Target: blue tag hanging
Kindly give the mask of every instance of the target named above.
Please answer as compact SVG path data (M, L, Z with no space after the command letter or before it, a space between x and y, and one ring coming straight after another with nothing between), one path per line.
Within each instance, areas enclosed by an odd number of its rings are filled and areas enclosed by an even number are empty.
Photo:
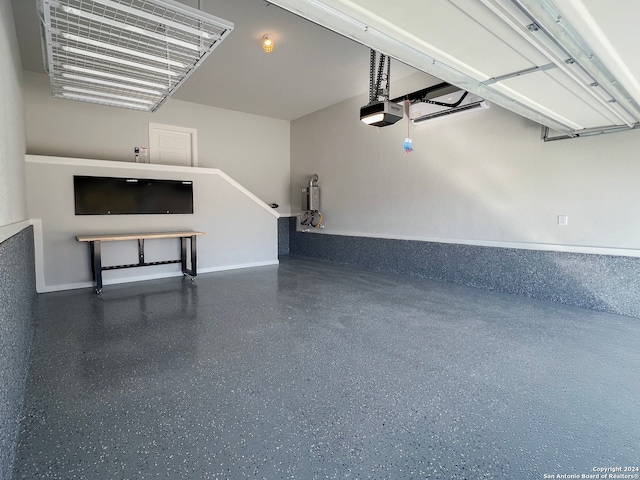
M412 139L407 137L404 141L403 146L406 153L409 153L413 152L412 143Z

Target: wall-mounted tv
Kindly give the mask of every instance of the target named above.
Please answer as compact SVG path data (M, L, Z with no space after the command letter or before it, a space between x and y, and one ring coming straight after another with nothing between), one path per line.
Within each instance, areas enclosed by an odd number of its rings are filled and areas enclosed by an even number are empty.
M74 176L75 215L116 215L139 214L193 214L193 181L108 177Z

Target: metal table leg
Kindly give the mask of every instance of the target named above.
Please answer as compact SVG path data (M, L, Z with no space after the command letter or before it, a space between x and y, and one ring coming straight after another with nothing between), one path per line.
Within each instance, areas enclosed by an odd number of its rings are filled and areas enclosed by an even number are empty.
M190 237L191 249L191 263L192 277L192 281L197 275L197 262L196 258L197 258L196 252L197 248L196 243L196 236L192 236Z
M101 253L101 246L99 240L95 240L90 242L91 256L92 272L94 278L95 286L95 290L97 294L100 294L103 286L102 276Z
M138 256L139 264L142 265L145 263L144 254L144 244L145 240L143 239L138 239Z
M189 275L192 277L192 281L197 275L197 255L196 236L189 237L180 237L181 247L181 259L182 271L184 275ZM187 238L190 242L190 246L191 252L190 258L191 264L191 268L188 268L187 261Z
M187 249L186 240L183 236L178 240L180 240L181 252L181 263L182 273L187 276L187 253L186 255Z

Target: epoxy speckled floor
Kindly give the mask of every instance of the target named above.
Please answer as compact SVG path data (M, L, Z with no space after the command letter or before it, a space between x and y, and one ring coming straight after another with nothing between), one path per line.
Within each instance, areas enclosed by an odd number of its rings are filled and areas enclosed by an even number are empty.
M280 266L200 275L195 283L177 278L105 287L101 299L86 290L40 295L33 359L14 474L15 479L325 479L543 479L545 474L591 474L596 467L640 467L640 320L364 269L293 257L281 260Z

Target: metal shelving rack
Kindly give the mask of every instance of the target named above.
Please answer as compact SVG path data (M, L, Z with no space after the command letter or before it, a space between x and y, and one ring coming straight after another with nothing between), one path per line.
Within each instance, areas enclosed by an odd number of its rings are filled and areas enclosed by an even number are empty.
M173 93L233 30L233 23L171 0L37 0L41 26L45 70L49 73L53 97L58 97L138 110L153 112Z

